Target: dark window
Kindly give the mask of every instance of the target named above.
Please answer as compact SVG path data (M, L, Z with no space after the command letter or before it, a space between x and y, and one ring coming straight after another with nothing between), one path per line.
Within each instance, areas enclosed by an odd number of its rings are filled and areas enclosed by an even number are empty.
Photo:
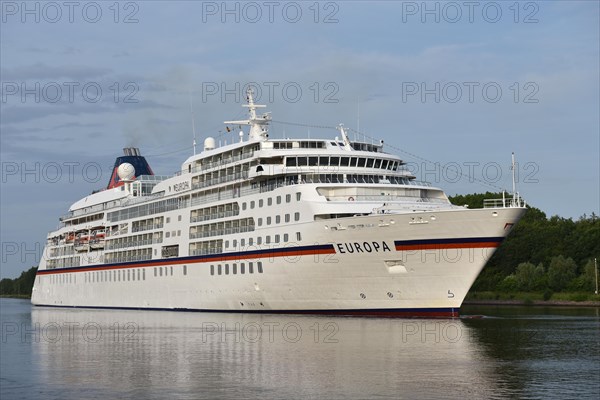
M339 157L330 157L330 165L333 166L339 166Z
M349 166L349 157L341 157L340 164L340 166L345 167Z
M258 273L263 273L263 271L262 262L258 262L257 265Z
M295 157L288 157L286 160L286 166L291 167L291 166L295 166L297 165L297 161Z
M366 159L364 158L360 158L359 157L357 166L360 167L365 167L366 161Z
M329 157L325 156L321 156L320 158L319 156L319 165L322 166L328 166L329 164Z
M298 157L297 164L299 166L306 166L307 164L307 158L305 157Z
M368 159L367 160L366 167L368 168L372 168L373 166L374 160L370 158Z
M374 169L375 168L377 169L381 167L381 161L383 160L379 159L375 159Z
M317 166L318 162L318 157L309 157L309 166Z

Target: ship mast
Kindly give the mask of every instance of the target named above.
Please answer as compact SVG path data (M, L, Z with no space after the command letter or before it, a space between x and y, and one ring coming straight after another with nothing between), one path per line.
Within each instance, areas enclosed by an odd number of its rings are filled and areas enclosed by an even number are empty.
M512 160L511 164L512 174L512 196L513 194L512 203L512 207L516 207L520 206L520 198L516 188L516 172L515 155L513 151L512 154Z
M257 116L256 109L259 108L265 108L267 105L259 105L254 103L253 92L250 87L247 92L247 98L248 104L242 105L243 107L247 107L249 110L249 119L236 121L225 121L224 124L245 125L250 125L249 140L258 140L263 141L268 139L268 125L271 120L271 116L270 113L265 113L261 116Z

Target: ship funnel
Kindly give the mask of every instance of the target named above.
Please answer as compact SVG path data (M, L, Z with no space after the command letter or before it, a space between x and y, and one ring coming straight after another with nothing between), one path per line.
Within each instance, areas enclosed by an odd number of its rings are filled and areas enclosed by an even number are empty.
M131 147L123 148L124 156L117 157L112 171L110 180L108 184L107 189L115 188L124 184L123 180L119 173L119 167L123 164L129 164L132 168L135 175L127 176L131 180L135 180L136 177L142 175L154 175L153 172L145 158L141 154L138 148Z

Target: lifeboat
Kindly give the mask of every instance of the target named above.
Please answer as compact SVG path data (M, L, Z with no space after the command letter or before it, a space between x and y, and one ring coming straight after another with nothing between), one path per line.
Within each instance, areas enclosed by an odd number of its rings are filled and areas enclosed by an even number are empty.
M91 237L89 241L89 244L92 249L99 249L104 248L105 237L105 233L104 229L99 229L94 231L93 230Z
M74 241L74 247L76 251L88 251L90 246L89 245L89 237L87 234L83 233L78 233Z

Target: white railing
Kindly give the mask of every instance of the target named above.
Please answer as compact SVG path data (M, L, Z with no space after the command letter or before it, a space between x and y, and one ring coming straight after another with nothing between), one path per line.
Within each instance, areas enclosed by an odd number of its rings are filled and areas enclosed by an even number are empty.
M483 204L483 208L506 208L525 207L526 203L522 198L517 196L515 197L511 197L496 199L484 199Z

